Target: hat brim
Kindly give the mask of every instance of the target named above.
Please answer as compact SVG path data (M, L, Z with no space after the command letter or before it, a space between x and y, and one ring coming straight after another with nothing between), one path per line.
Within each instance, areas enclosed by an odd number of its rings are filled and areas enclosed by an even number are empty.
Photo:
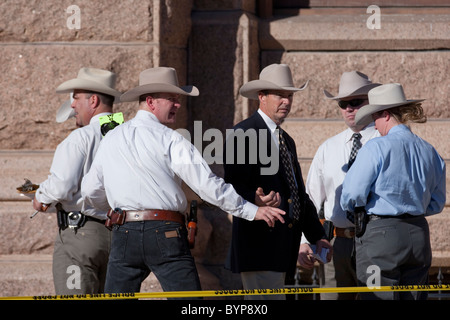
M151 83L153 84L148 84L136 87L128 91L121 95L120 100L121 102L125 102L138 101L139 97L145 94L154 93L174 93L183 95L194 96L199 96L199 90L194 86L188 86L178 87L170 84L164 83Z
M116 90L97 82L86 79L73 79L65 82L58 86L56 90L57 93L64 93L71 92L77 89L80 90L84 90L96 92L106 94L115 97L114 103L120 103L120 97L122 93Z
M355 124L358 125L367 125L372 122L373 122L372 115L377 112L404 105L421 102L425 100L426 99L420 99L418 100L407 100L403 102L394 104L385 104L381 105L369 104L362 107L357 111L355 118Z
M258 100L258 92L265 90L279 90L286 91L295 92L303 90L308 86L309 80L299 88L293 87L282 87L275 84L271 82L264 80L253 80L243 85L239 91L241 95L249 99Z
M72 101L68 100L61 105L57 112L56 116L56 120L58 123L62 123L69 119L70 118L75 116L75 111L71 106L71 102Z
M382 85L379 83L372 83L359 88L356 90L348 94L335 96L326 90L323 90L324 94L327 99L335 100L339 100L345 98L361 95L367 95L370 90L376 87Z

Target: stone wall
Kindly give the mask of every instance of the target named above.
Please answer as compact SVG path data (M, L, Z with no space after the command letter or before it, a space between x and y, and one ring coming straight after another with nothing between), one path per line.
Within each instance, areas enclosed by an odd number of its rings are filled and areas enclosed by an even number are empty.
M138 85L138 76L142 70L155 66L171 66L177 69L180 83L185 85L187 74L187 46L191 27L190 18L192 1L184 0L174 5L169 1L148 0L144 1L123 0L105 1L76 1L79 10L80 28L70 29L66 23L71 23L74 11L65 12L74 1L24 1L8 0L0 2L0 48L1 52L0 103L0 149L14 149L53 150L60 141L75 127L73 120L63 124L55 123L55 115L60 105L69 96L55 94L56 87L63 82L76 77L79 69L86 66L107 69L117 73L116 89L123 92ZM115 111L124 113L125 119L131 118L138 107L134 102L116 105ZM180 114L177 126L186 126L187 112L185 108Z

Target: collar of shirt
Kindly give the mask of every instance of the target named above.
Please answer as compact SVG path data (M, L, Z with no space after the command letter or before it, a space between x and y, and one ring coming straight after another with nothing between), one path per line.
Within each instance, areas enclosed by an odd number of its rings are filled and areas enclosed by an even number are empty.
M138 110L136 114L135 118L141 119L145 119L150 118L150 119L159 123L161 122L157 119L157 118L152 112L145 110Z
M99 114L98 114L92 117L89 123L90 125L96 123L100 124L99 123L99 118L103 116L105 116L113 113L109 112L104 112Z
M260 109L259 108L257 112L258 112L264 121L271 132L272 137L278 148L279 145L278 137L275 133L277 126L277 124L268 116Z
M368 140L369 140L373 137L377 130L375 128L375 124L372 122L359 132L361 135L361 142L363 146ZM346 130L346 134L345 139L346 143L351 145L353 139L352 137L355 132L349 128Z
M391 134L392 136L392 134L404 132L405 133L411 133L411 131L407 126L403 124L400 124L393 127L389 130L388 135Z

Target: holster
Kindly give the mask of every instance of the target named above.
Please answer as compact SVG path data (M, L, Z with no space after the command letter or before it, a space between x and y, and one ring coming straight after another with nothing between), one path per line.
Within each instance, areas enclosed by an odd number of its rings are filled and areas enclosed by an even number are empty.
M78 211L68 212L63 209L61 204L57 203L55 206L57 210L57 223L58 227L60 230L64 230L68 227L74 231L76 232L76 230L84 225L86 221L86 217L80 212Z
M58 202L55 206L55 207L57 210L57 224L59 229L62 230L66 229L68 226L68 221L67 219L68 215L66 211L62 209L62 205L59 203Z
M115 208L114 210L110 209L107 214L107 218L105 222L105 227L109 229L110 230L112 230L113 226L116 225L123 225L125 222L126 215L125 214L120 208Z
M362 237L365 232L367 223L368 221L368 216L364 207L356 207L355 210L354 214L355 234L356 237Z
M195 244L195 239L197 232L197 201L192 199L191 203L190 212L188 216L188 225L187 223L188 239L189 245L191 249L194 248Z
M325 231L326 238L329 242L330 241L334 238L334 226L333 222L329 220L325 220L323 223L323 227Z

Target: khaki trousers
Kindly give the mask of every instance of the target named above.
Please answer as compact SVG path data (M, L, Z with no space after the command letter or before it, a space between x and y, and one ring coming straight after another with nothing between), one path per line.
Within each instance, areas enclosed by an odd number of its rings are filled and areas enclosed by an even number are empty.
M103 292L104 287L111 240L111 233L102 223L90 220L88 220L83 227L79 228L75 233L70 227L60 231L56 237L53 256L53 276L56 295L73 295L80 294L99 293Z

